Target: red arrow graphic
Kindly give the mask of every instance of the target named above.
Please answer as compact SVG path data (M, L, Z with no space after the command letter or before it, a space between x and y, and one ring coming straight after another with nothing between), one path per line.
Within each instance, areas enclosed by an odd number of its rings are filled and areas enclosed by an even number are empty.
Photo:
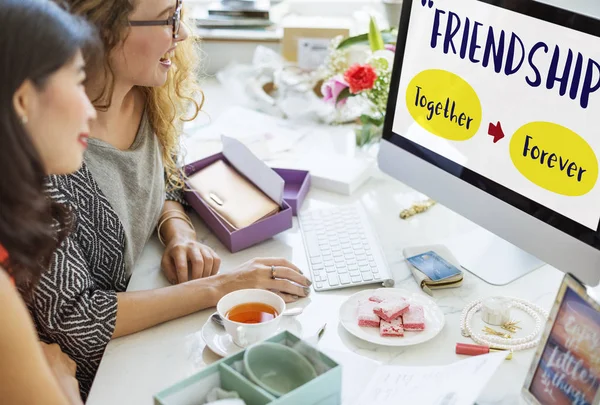
M494 144L505 137L505 135L501 126L501 122L497 122L496 126L492 123L489 124L488 134L494 137L493 142L495 143Z

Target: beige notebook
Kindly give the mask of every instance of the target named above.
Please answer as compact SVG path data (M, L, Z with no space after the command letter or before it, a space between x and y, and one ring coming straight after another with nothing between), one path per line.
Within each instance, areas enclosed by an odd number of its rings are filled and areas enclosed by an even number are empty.
M188 183L225 223L235 230L244 228L260 220L273 215L279 211L279 205L272 200L253 184L223 161L219 160L190 176Z

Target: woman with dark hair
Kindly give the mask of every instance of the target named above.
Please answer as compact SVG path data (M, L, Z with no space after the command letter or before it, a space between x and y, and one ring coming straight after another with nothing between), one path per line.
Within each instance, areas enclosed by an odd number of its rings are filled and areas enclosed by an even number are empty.
M0 5L0 112L0 381L0 399L9 404L54 404L81 403L75 372L75 363L55 344L49 345L38 342L34 326L17 289L27 298L48 267L54 250L66 236L69 228L69 213L59 202L49 199L44 193L45 177L49 174L68 174L81 167L89 129L89 121L97 116L84 90L85 70L82 49L96 40L93 29L83 20L70 15L55 4L44 0L1 0Z

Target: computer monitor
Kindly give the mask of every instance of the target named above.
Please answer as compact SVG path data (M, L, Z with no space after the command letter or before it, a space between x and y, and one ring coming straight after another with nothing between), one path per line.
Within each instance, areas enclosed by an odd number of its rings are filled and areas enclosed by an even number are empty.
M600 22L591 16L530 0L404 0L383 137L378 158L380 169L479 225L475 231L457 235L450 247L466 269L492 284L504 285L547 262L562 271L572 273L589 286L600 282L600 186L598 182L598 154L600 147Z

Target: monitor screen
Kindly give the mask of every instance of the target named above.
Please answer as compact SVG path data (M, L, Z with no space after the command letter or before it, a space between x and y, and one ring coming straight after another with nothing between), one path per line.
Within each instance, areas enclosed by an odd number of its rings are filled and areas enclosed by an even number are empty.
M481 1L467 0L405 0L397 47L384 137L396 145L541 220L599 249L598 233L600 218L600 186L598 182L598 153L600 145L600 25L596 20L532 1L496 0Z

